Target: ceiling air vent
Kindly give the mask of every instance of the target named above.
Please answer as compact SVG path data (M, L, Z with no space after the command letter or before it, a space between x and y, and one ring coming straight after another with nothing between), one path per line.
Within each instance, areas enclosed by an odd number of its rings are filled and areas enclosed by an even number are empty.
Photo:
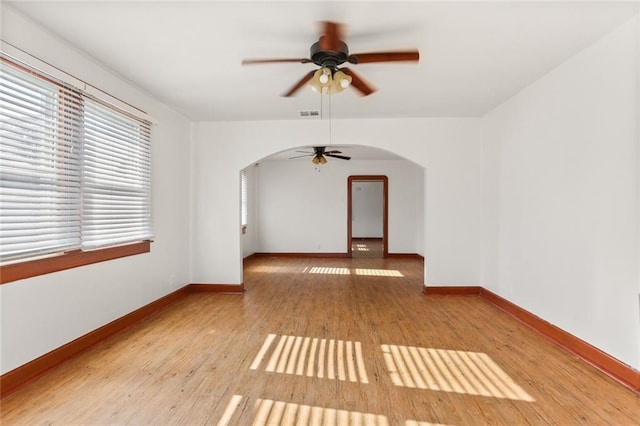
M303 110L299 111L300 116L303 117L316 118L320 116L320 114L318 110Z

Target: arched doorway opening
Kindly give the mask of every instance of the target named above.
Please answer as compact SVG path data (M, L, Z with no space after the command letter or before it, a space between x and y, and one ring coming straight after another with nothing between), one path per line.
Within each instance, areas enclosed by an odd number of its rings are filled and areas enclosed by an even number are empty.
M425 193L424 189L426 169L421 165L387 151L369 147L354 155L351 145L342 145L338 148L353 159L349 161L330 161L322 165L313 164L308 158L288 159L309 148L305 146L294 147L259 160L245 167L249 169L248 192L248 224L239 223L242 257L271 254L313 257L351 257L353 253L350 242L351 237L356 236L348 228L351 221L348 210L353 193L349 194L350 185L345 185L349 177L373 176L372 180L386 181L384 200L386 225L380 240L384 242L384 256L395 257L415 254L424 256L424 205Z

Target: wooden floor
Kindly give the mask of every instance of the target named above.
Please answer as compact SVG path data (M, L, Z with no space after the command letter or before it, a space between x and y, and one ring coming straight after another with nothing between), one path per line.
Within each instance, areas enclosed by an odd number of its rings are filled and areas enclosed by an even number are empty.
M422 291L422 264L415 259L316 259L258 258L245 265L246 295L192 294L151 318L94 347L3 400L1 424L82 424L341 425L477 425L484 424L631 425L640 423L640 397L549 342L476 296L423 296Z
M384 257L383 250L383 239L363 238L352 238L352 249L351 253L353 258L369 257L370 258L380 258Z

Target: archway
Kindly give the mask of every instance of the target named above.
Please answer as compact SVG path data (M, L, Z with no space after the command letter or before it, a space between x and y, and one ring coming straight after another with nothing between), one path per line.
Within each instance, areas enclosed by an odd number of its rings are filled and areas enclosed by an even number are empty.
M297 255L319 257L350 257L348 206L349 193L344 184L350 176L390 176L395 185L393 195L389 196L388 182L385 199L392 204L387 206L385 216L393 219L385 226L384 253L424 255L424 167L390 152L370 147L340 145L339 149L352 156L351 161L331 161L323 165L315 165L307 158L288 160L299 152L308 150L307 146L294 147L263 158L247 166L255 172L255 182L249 181L249 192L255 191L254 198L249 198L249 211L256 211L255 221L249 223L245 234L240 234L242 256L273 254ZM246 250L253 237L255 242L254 250ZM354 151L365 154L364 159L356 158Z

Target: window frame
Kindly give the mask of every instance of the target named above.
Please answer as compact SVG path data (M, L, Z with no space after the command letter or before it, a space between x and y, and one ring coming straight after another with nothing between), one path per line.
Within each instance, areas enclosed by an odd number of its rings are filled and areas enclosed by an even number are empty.
M142 240L144 241L86 251L76 250L60 254L37 259L27 260L0 266L0 284L4 284L19 280L78 267L115 259L150 252L150 248L151 240Z
M92 264L124 257L146 253L150 252L152 238L128 242L117 245L100 247L93 249L87 249L75 248L71 250L45 254L30 258L18 259L0 266L0 285L24 279ZM15 67L25 72L55 85L62 84L44 74L36 71L25 65L19 60L15 61L4 54L0 56L0 60L7 65ZM145 120L134 116L129 113L122 111L122 113L138 120Z

